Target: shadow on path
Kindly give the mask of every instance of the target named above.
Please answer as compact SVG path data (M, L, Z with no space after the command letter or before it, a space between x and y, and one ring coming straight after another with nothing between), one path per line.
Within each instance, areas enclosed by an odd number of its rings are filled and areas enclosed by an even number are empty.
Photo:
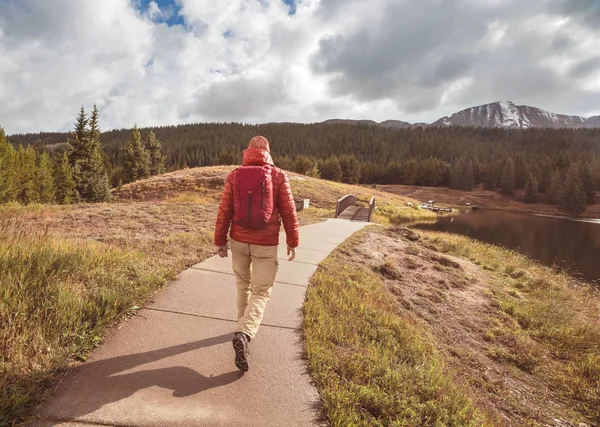
M146 352L115 357L83 364L70 373L62 388L58 404L61 409L58 419L66 421L79 419L83 416L94 412L105 405L125 399L140 390L154 386L174 391L172 396L180 398L191 396L206 390L229 384L241 378L244 374L238 370L215 376L207 377L190 368L178 366L140 371L132 373L117 375L119 373L146 364L177 355L228 342L232 339L228 334L184 344ZM77 385L84 382L94 387L83 387Z

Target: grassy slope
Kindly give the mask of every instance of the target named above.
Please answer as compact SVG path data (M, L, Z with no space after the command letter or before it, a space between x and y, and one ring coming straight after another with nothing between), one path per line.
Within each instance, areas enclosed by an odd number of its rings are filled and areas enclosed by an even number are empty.
M115 191L116 203L67 206L1 206L0 212L0 350L0 425L26 415L74 360L84 358L86 353L100 342L104 329L143 304L149 296L179 272L213 254L212 235L218 202L226 175L233 167L213 167L178 171L131 184ZM308 178L291 182L295 198L310 198L314 207L300 213L301 223L306 224L332 216L336 198L352 191L366 199L372 192L367 189ZM396 221L412 211L387 207ZM389 201L403 205L406 198L393 196Z
M393 228L367 230L349 240L326 260L311 281L305 308L305 330L309 363L333 425L566 425L600 425L600 320L598 316L600 298L596 290L567 276L540 265L519 254L461 237L438 233L425 233L423 242L411 242L401 237L410 231Z
M474 406L467 394L453 383L452 378L444 372L443 362L426 332L408 316L398 316L395 299L382 287L379 275L352 258L353 247L370 236L368 232L363 231L350 238L327 259L311 280L304 310L304 323L308 360L332 426L381 426L394 425L413 426L432 425L481 426L487 423L485 417Z

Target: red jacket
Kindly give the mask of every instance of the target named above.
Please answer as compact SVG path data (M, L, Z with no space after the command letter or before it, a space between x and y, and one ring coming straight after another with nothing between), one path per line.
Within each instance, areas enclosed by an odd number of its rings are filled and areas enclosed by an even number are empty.
M273 166L272 170L272 179L274 190L274 208L271 220L264 229L248 229L236 224L232 224L234 204L233 172L227 176L224 191L219 205L213 243L217 246L225 246L227 242L227 235L231 225L230 237L239 242L265 246L275 246L279 244L279 234L282 220L286 234L288 246L297 247L299 243L299 225L291 189L287 175L280 169ZM243 152L242 166L255 165L261 166L269 164L273 165L273 160L267 151L255 148L249 148Z

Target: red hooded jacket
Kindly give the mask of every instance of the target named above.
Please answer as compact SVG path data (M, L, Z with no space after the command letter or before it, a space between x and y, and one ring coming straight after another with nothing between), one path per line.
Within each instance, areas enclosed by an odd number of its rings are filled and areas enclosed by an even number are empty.
M274 199L274 210L270 221L263 229L248 229L235 224L231 225L234 214L234 181L233 172L227 176L224 191L219 205L213 243L217 246L225 246L227 242L227 235L231 226L230 237L239 242L265 246L275 246L279 244L279 237L280 227L282 221L286 234L286 241L288 245L295 248L299 243L299 224L288 178L282 170L273 166L272 171L272 176ZM255 166L273 165L273 160L267 151L256 148L249 148L243 152L242 166L257 165Z

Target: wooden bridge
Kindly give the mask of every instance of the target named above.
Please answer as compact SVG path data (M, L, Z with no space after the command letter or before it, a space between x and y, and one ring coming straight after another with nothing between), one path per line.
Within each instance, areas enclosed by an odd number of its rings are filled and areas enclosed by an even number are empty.
M357 205L357 197L351 194L349 194L337 200L335 218L345 219L353 221L366 222L370 222L372 214L375 208L375 197L372 197L368 207L362 207Z

